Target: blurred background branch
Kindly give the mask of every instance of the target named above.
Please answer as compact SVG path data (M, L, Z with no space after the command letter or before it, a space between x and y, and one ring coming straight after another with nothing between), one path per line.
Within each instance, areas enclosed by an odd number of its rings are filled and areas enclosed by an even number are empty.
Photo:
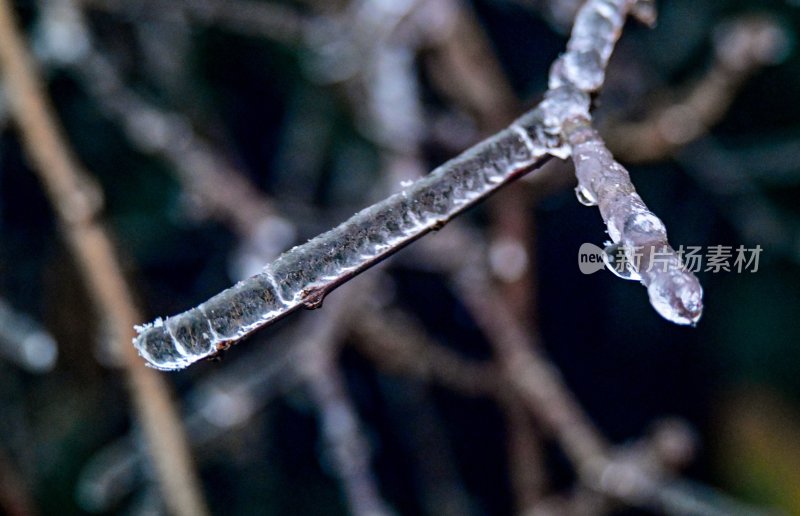
M41 87L37 72L15 23L13 10L9 2L1 1L0 7L0 64L9 96L10 111L18 125L28 156L39 174L62 225L67 241L84 276L88 288L95 298L96 307L113 331L112 353L119 358L128 379L135 414L146 436L149 456L158 474L159 485L170 510L176 514L205 514L206 510L181 428L166 382L144 366L128 344L132 334L129 327L139 319L117 261L110 238L97 220L102 200L99 186L81 168L67 145L49 102Z

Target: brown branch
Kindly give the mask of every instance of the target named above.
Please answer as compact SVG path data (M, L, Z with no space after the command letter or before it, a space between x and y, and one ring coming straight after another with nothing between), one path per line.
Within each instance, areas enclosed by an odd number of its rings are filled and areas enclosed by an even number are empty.
M0 508L5 515L10 516L31 516L37 514L27 485L20 472L13 462L11 457L0 451Z
M672 102L658 106L645 116L643 120L610 122L602 131L613 153L628 162L635 163L653 161L668 157L687 144L698 139L724 117L734 99L749 78L764 66L778 62L787 53L788 37L775 20L764 16L751 15L721 24L714 42L715 60L704 76L688 87L685 92Z
M501 65L492 51L491 44L467 2L460 0L451 0L455 11L449 32L432 48L429 57L425 63L435 86L456 105L465 109L477 119L483 132L489 134L500 129L510 122L519 111L519 101L505 75Z
M69 148L41 84L41 80L15 21L9 0L0 0L0 64L8 90L10 108L21 133L25 150L46 189L61 223L63 232L99 309L115 332L115 352L119 354L125 370L136 415L148 440L150 455L170 510L176 514L196 515L207 513L200 491L177 413L163 378L144 366L129 343L133 336L132 325L141 318L132 301L109 236L97 220L102 196L99 188L82 168Z
M324 442L324 452L330 461L344 493L350 512L355 516L374 516L390 514L390 509L381 496L376 478L371 469L371 450L356 409L348 394L343 376L337 364L339 345L347 328L353 324L353 314L364 305L365 296L371 289L371 282L356 281L328 303L327 310L312 322L307 338L315 341L315 345L308 348L302 361L296 365L303 373L307 390L317 412L321 436Z
M432 381L467 396L493 396L502 391L496 368L491 363L465 359L456 352L434 343L427 333L416 320L399 310L390 308L379 311L367 309L359 314L358 324L351 327L350 332L355 336L354 345L359 352L384 370L396 374L410 375L426 381Z
M545 484L542 451L522 399L518 397L500 370L494 362L471 360L434 342L418 322L400 310L399 309L365 310L361 312L357 325L351 327L356 349L380 368L390 373L411 376L426 382L435 382L463 395L493 398L501 408L505 416L507 432L507 446L511 484L517 512L521 513L532 506L541 496Z
M506 443L509 466L508 467L516 514L527 514L543 496L547 483L543 444L541 437L535 430L529 414L523 402L516 396L507 398L513 401L501 405L504 413L506 424Z

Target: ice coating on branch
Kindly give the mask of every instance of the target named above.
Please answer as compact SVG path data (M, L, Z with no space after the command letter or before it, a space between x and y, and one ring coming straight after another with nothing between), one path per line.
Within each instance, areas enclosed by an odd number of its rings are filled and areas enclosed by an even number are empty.
M572 155L578 180L576 195L581 204L598 206L613 243L607 247L604 259L608 265L612 262L614 273L626 279L639 279L647 287L651 304L664 318L679 324L695 324L702 314L702 289L696 277L684 268L679 257L667 242L666 228L660 219L650 211L636 192L627 172L612 156L590 124L588 93L596 92L604 81L605 69L628 12L635 2L631 0L590 0L578 11L566 52L552 65L549 82L550 90L542 104L543 119L534 125L540 133L540 139L558 150L552 154ZM628 263L614 262L619 257Z
M605 70L610 56L622 29L627 11L634 2L630 0L595 0L587 2L578 12L567 47L567 52L554 63L551 71L549 85L551 89L567 84L571 84L586 92L593 92L598 90L604 82Z
M548 91L537 109L522 116L513 123L512 127L527 135L530 140L544 146L542 152L564 159L569 158L570 150L563 140L562 135L565 123L569 120L579 118L585 119L589 117L590 98L586 93L570 85L564 85Z
M289 250L258 274L238 283L189 311L167 318L165 322L137 328L139 334L134 340L134 345L153 367L166 370L179 369L218 352L253 331L302 306L314 308L320 305L325 294L350 276L376 263L382 258L429 231L439 228L457 214L531 167L549 152L537 132L513 125L468 150L407 187L403 191L357 213L346 222L304 244ZM565 115L554 107L551 112L536 110L527 119L543 121L547 119L554 129Z
M175 341L169 333L164 325L151 325L149 326L136 327L141 334L133 341L140 355L148 361L149 365L155 368L165 370L171 370L184 368L192 362L186 358L182 348L178 348Z
M702 312L702 289L693 274L683 271L678 257L667 243L663 223L649 211L635 192L625 169L615 162L589 124L590 94L600 88L604 78L604 70L633 0L589 0L578 13L567 51L551 68L550 88L539 107L519 118L507 129L482 142L407 187L403 191L360 212L337 227L283 254L261 273L247 279L195 308L167 319L167 323L142 327L133 344L153 366L162 369L179 369L223 349L249 333L302 306L318 308L327 292L425 233L440 228L457 214L530 168L547 155L565 158L572 154L579 180L578 195L590 203L597 203L614 242L620 244L631 259L631 274L638 273L647 287L653 307L665 318L683 325L697 322ZM638 263L632 258L640 247L643 257ZM652 269L656 261L665 264L663 270Z
M176 341L186 356L206 353L215 348L215 336L207 320L200 316L197 309L194 309L189 317L168 319L166 322L167 331Z
M695 325L702 315L702 299L703 291L696 278L693 274L684 271L679 257L673 252L670 258L670 268L664 273L650 274L646 284L643 274L643 281L647 286L649 298L652 306L666 319L677 324L686 325Z
M635 190L627 171L615 161L596 131L585 122L568 127L567 137L572 149L579 191L584 192L587 198L595 199L614 245L615 250L621 248L628 260L625 275L640 276L642 282L647 288L651 304L664 318L678 324L695 324L702 314L702 289L696 277L684 268L678 255L668 244L666 229L662 221L649 210Z

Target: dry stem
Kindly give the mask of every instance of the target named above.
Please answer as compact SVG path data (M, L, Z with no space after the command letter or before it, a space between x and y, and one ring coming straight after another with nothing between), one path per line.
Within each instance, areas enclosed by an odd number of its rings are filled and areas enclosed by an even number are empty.
M199 515L207 513L177 413L165 381L153 371L145 367L129 343L133 335L132 325L141 318L132 301L109 236L97 219L102 201L100 189L82 168L68 146L42 86L41 81L15 21L12 7L8 0L0 0L0 63L8 90L10 107L21 134L25 150L46 189L62 225L62 229L98 308L115 332L115 352L119 353L126 373L136 416L143 428L152 460L170 511L176 514Z

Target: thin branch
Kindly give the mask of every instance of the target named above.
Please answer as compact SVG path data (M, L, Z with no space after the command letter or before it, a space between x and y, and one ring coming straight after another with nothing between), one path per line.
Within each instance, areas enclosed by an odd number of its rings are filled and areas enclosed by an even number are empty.
M513 402L502 404L506 423L506 440L509 474L514 500L516 514L526 514L542 497L547 484L543 442L540 438L539 432L535 431L530 415L522 401L516 397L509 398Z
M207 513L199 488L199 483L192 469L188 448L165 381L144 367L125 342L131 333L129 325L140 317L131 299L109 237L97 220L102 196L99 188L82 168L68 146L41 85L41 81L14 18L13 10L7 0L0 0L0 65L8 88L10 108L21 132L24 147L43 183L60 220L68 242L98 306L115 332L117 339L115 349L122 359L137 416L147 436L152 461L158 473L160 484L171 511L177 514L197 515Z
M608 229L608 233L615 245L624 250L626 264L622 265L647 287L651 304L663 318L679 324L696 324L702 313L702 288L696 277L684 267L680 258L667 242L666 228L661 220L648 209L633 187L628 173L613 157L596 131L585 121L578 121L567 129L568 140L572 146L578 185L576 191L585 204L597 204Z
M505 383L500 380L498 369L492 363L466 359L456 352L435 343L417 321L397 308L373 309L367 308L360 313L358 324L350 328L351 333L355 336L354 345L359 352L382 369L390 373L411 376L427 382L433 382L466 396L497 397L502 398L507 391Z
M218 352L257 329L275 321L302 307L317 308L328 292L430 231L438 229L468 208L509 182L539 166L550 156L567 157L572 150L562 139L562 133L577 123L590 120L588 94L600 88L605 77L605 67L622 28L627 10L634 4L631 0L589 1L579 13L565 54L556 61L550 73L550 89L539 106L503 130L441 166L403 191L362 211L336 228L286 253L260 273L215 296L192 310L138 328L139 334L133 344L153 367L169 370L181 368ZM702 305L699 284L692 274L674 266L663 275L641 271L656 309L671 321L685 324L699 319ZM611 220L623 223L640 215L652 215L640 201L632 187L625 190L594 191L591 183L582 186L605 203L607 193L615 194L617 212ZM624 234L632 245L647 243L651 251L665 239L653 240L652 228L634 227L636 231L649 230L644 241L632 232ZM573 130L564 136L570 137L569 146L578 147L580 131ZM619 238L624 227L609 226Z
M356 516L374 516L390 514L389 506L381 497L376 478L371 470L371 450L356 410L347 393L344 378L336 363L338 347L342 335L351 321L349 315L354 309L363 305L363 296L349 288L356 298L336 298L332 311L323 317L315 318L310 334L325 332L327 339L310 348L301 366L305 373L307 388L318 413L319 425L324 443L323 454L330 464L343 489L350 513Z
M441 40L436 42L425 63L434 85L456 105L461 106L479 120L479 125L483 130L496 131L508 124L518 112L519 102L503 72L502 66L495 56L487 36L480 25L469 3L462 0L448 0L455 11L449 31Z
M790 38L776 21L766 16L750 15L720 24L714 39L715 60L709 70L680 97L667 105L662 105L648 113L642 121L610 123L603 131L609 146L615 154L627 162L642 162L658 160L671 155L688 143L697 139L704 134L726 114L735 97L749 78L761 68L778 62L786 56Z
M554 151L533 132L538 122L545 116L545 110L537 109L522 118L510 127L455 158L399 193L360 212L342 225L286 253L262 272L221 293L191 311L140 328L135 344L140 353L156 368L177 369L214 354L255 330L302 307L317 308L328 292L427 233L440 228L456 216L505 184L533 168Z

